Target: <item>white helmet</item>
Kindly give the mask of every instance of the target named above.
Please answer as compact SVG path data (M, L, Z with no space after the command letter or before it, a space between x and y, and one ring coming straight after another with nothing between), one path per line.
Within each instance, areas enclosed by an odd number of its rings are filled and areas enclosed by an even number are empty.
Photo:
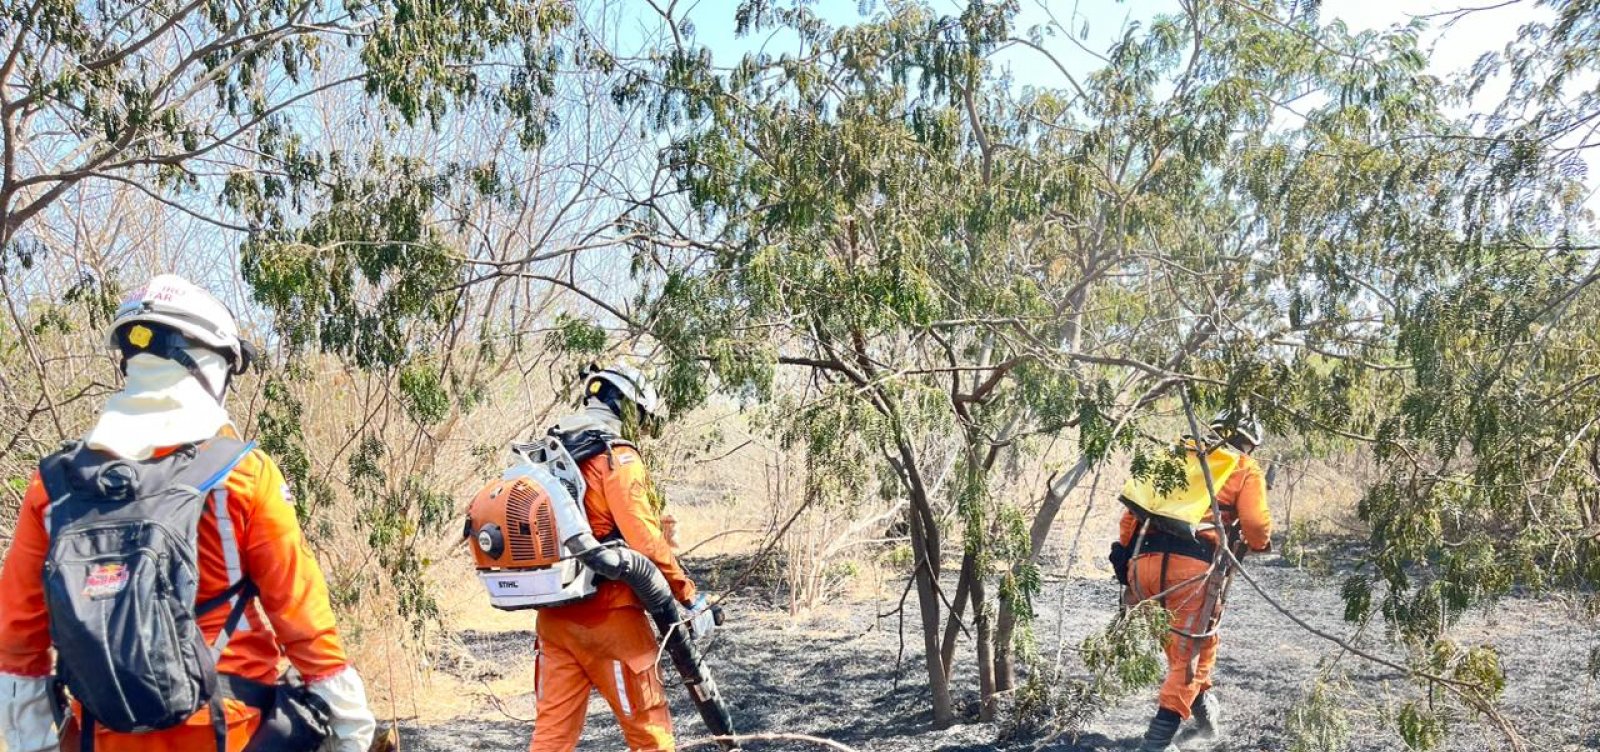
M131 292L118 307L107 337L107 348L120 349L120 336L124 329L136 323L149 323L169 327L199 344L217 351L228 359L232 372L240 374L254 357L254 348L240 338L236 322L230 310L212 294L177 275L163 274L153 278L143 286Z
M235 320L228 308L208 292L175 275L163 274L152 279L144 286L133 291L118 308L108 334L108 347L121 352L124 371L129 359L139 354L148 354L177 362L187 370L220 402L226 392L228 376L243 374L257 357L254 347L240 338ZM188 350L201 347L217 353L228 362L228 374L221 384L213 383Z
M638 368L619 362L602 368L592 364L582 372L584 397L597 396L606 385L611 385L625 398L634 403L645 416L659 420L665 417L660 399L652 383Z
M1225 410L1217 414L1210 423L1210 428L1220 431L1223 438L1228 438L1230 433L1236 433L1242 436L1253 445L1261 447L1265 435L1264 428L1258 419L1247 409Z

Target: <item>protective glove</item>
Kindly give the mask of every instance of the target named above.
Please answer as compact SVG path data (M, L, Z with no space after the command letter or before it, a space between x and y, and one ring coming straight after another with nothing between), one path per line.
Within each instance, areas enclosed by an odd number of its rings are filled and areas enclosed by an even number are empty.
M704 640L712 635L718 622L717 614L704 594L699 594L692 602L686 605L688 612L688 624L691 635L695 640Z
M676 551L679 547L679 543L676 536L677 526L677 521L675 516L670 513L663 513L660 519L662 534L669 547Z
M11 752L57 752L59 744L52 708L49 698L50 680L46 677L28 677L0 674L0 728L3 728L5 747Z
M321 752L367 752L376 730L376 720L368 704L363 682L353 667L347 668L327 678L308 684L309 690L326 702L330 711L331 734L321 748Z

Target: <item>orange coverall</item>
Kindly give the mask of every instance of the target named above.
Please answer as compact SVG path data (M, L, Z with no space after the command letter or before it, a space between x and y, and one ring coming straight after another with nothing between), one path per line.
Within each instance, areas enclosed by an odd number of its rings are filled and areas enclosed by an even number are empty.
M669 752L676 749L658 661L658 645L649 619L633 590L623 582L601 582L595 596L579 603L540 611L537 620L537 654L536 677L537 717L530 752L569 752L575 748L582 731L591 689L598 689L616 716L630 751ZM682 603L694 599L697 589L677 561L662 532L659 516L649 497L649 479L639 454L631 447L619 446L585 461L581 469L587 484L585 499L589 521L597 539L619 532L628 546L650 558L663 573L675 598Z
M1136 557L1130 564L1129 581L1134 597L1141 600L1163 593L1164 606L1172 612L1173 629L1192 634L1208 631L1206 611L1207 572L1211 562L1182 555L1151 552ZM1165 646L1169 669L1159 694L1159 705L1179 714L1186 721L1191 715L1191 706L1196 697L1210 687L1219 639L1217 634L1199 640L1170 633ZM1229 529L1241 529L1244 541L1251 551L1269 550L1272 521L1267 504L1265 478L1260 465L1246 455L1217 493L1217 500ZM1131 547L1137 534L1138 519L1130 511L1125 513L1120 525L1120 539L1123 545ZM1215 530L1204 530L1198 536L1214 544L1218 541ZM1192 676L1190 669L1191 660L1195 661Z
M238 464L224 482L227 523L219 529L215 512L218 494L207 495L198 528L197 564L200 574L198 602L218 596L230 583L230 564L257 585L259 593L230 638L217 664L219 672L267 684L276 682L282 653L309 683L343 672L348 662L335 623L323 574L304 540L280 470L264 452L255 449ZM43 586L43 568L49 543L43 517L49 499L37 472L26 491L13 542L0 569L0 673L39 678L52 673L51 646ZM204 708L182 725L156 732L124 735L96 726L95 752L189 752L216 749L209 708ZM260 723L260 711L230 698L224 704L228 718L228 750L242 750ZM199 624L208 643L217 639L230 607L224 605L199 616ZM64 732L64 750L77 749L76 717ZM224 546L222 533L231 533L233 546Z

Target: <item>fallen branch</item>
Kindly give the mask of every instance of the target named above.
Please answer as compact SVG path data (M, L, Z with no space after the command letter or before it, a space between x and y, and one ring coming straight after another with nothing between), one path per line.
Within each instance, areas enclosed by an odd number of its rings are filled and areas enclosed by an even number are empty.
M517 722L532 723L536 719L530 718L524 718L509 712L505 705L498 695L489 684L487 680L480 678L479 681L483 685L486 695L497 711L509 719Z
M759 733L757 734L741 734L713 737L678 746L679 750L708 747L727 741L742 743L754 741L794 741L807 743L842 752L859 752L856 749L832 740L803 734L783 733Z
M1477 684L1430 673L1392 660L1386 659L1356 647L1338 636L1315 627L1284 606L1259 583L1231 550L1223 549L1235 570L1272 608L1312 635L1332 643L1352 654L1371 662L1399 671L1408 676L1425 679L1450 688L1476 690L1480 688Z
M741 529L733 529L720 532L698 542L694 545L676 555L679 557L685 557L691 555L697 550L710 543L721 538L738 534L752 534L766 532L759 528L745 528Z

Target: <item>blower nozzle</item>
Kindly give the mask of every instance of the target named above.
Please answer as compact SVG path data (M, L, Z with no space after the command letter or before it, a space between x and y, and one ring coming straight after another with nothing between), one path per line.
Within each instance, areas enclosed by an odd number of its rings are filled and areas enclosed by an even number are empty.
M671 658L709 732L718 738L735 734L730 710L700 652L683 622L683 611L673 596L664 576L650 559L637 551L623 546L601 544L591 533L581 533L567 540L566 547L599 576L628 584L640 599L665 642L665 649ZM720 741L724 750L735 750L738 746L730 741Z

